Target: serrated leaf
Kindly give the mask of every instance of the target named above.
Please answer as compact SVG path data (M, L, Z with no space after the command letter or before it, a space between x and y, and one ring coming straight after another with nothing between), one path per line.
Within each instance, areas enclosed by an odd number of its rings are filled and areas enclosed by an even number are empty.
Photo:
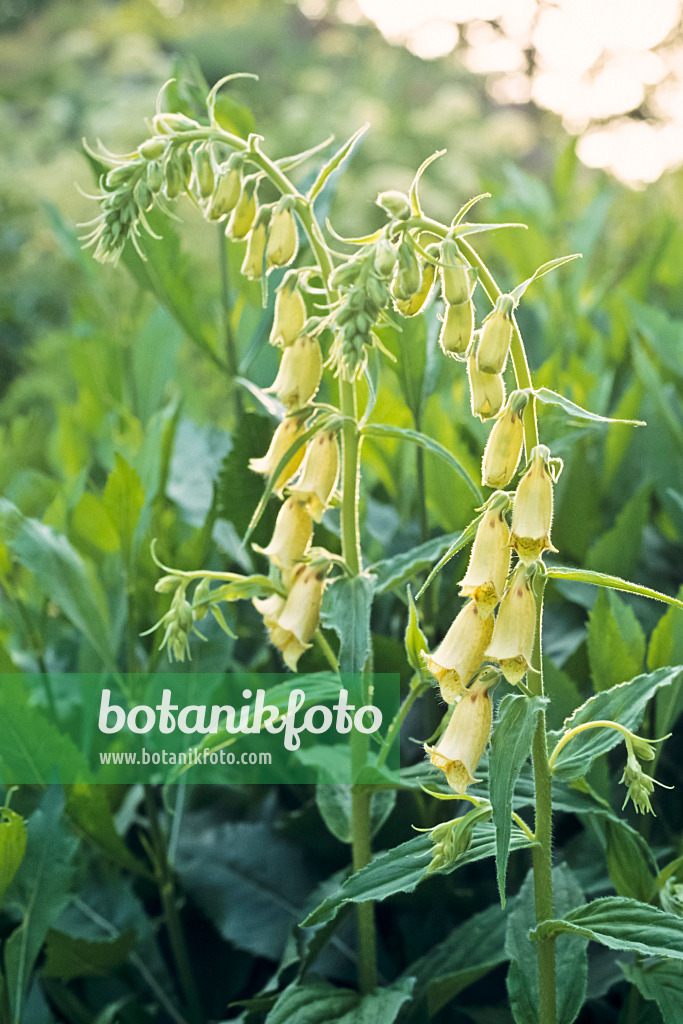
M614 721L634 731L640 724L646 707L649 701L660 688L671 685L683 674L682 667L658 669L655 673L640 676L594 695L579 708L565 722L565 729L549 733L549 746L558 741L565 731L592 721L605 720ZM587 773L595 757L607 752L623 741L622 734L611 728L592 728L581 733L570 740L558 754L553 767L553 775L557 778L570 782L581 777Z
M388 424L380 424L370 423L363 428L363 435L373 437L390 437L411 442L434 454L451 467L466 483L478 501L482 500L481 490L474 480L470 477L469 473L456 457L447 449L437 441L427 435L415 430L395 426Z
M601 590L595 603L588 616L587 647L592 681L596 691L604 690L634 677L642 670L645 651L645 635L632 609L611 591Z
M132 929L111 940L91 940L74 936L53 929L48 932L46 944L46 961L42 969L42 974L47 977L54 977L66 980L78 977L107 975L127 961L135 946L136 935Z
M324 625L334 630L340 638L339 667L341 672L360 673L364 670L371 648L370 620L374 591L374 578L368 574L363 574L353 577L339 577L325 591L321 618Z
M645 421L613 418L603 416L585 409L559 393L545 387L533 389L533 393L537 400L544 404L558 406L572 416L582 420L598 423L616 424L627 424L635 426L646 426Z
M538 999L538 971L537 948L529 937L529 932L535 923L533 871L530 871L515 902L509 921L505 944L505 950L511 961L507 979L508 994L516 1024L537 1024L539 1018ZM584 1002L587 979L587 943L562 937L556 944L557 1024L573 1024ZM554 905L560 913L568 913L584 901L583 891L565 863L554 868L552 873Z
M655 1001L661 1013L664 1024L680 1024L683 1001L683 971L677 962L670 960L658 960L648 963L619 963L627 980L636 987L644 999Z
M654 895L657 866L647 843L639 833L625 822L605 816L602 825L604 831L606 864L610 879L618 895L632 898L646 903L650 901Z
M470 533L474 537L474 531L468 529L459 533L445 534L416 546L407 551L372 564L367 570L376 578L375 590L377 594L397 589L410 580L418 573L427 569L431 569L435 562L446 551L462 542L462 547L468 542ZM454 554L460 549L455 547ZM468 539L463 539L467 532Z
M250 412L241 416L232 438L232 447L222 462L216 489L217 515L233 523L238 534L242 535L246 530L253 512L262 496L263 488L262 478L248 468L249 459L267 449L273 433L273 423L262 416Z
M491 736L491 748L489 756L489 797L493 810L493 820L496 831L496 858L497 878L501 905L505 906L505 885L512 824L511 818L513 795L516 782L522 768L530 754L537 721L547 699L538 696L530 697L508 694L503 698Z
M71 622L86 638L102 659L106 667L113 667L114 658L111 649L111 635L104 598L96 589L88 574L84 561L65 536L56 534L48 527L34 519L27 518L9 501L0 497L0 536L22 566L32 574L43 591L64 613Z
M317 195L321 192L329 178L343 163L352 153L360 140L370 126L366 123L351 136L337 151L321 169L309 191L308 196L309 201L313 202Z
M316 979L303 984L293 983L280 996L266 1018L265 1024L393 1024L399 1012L410 997L414 983L413 979L400 980L389 986L363 996L353 990L340 988L320 979Z
M342 843L351 843L353 839L352 810L352 791L349 785L324 783L317 786L315 797L317 807L329 831ZM374 836L380 829L391 813L396 801L396 794L393 789L372 793L370 803L370 835Z
M327 899L301 923L305 927L320 924L335 916L341 906L349 902L379 901L397 893L412 892L421 881L428 876L426 872L433 846L431 839L425 834L407 841L391 850L376 854L368 865L348 878L342 885L337 893ZM483 823L476 827L469 849L460 855L457 860L435 874L448 874L468 864L495 855L495 830L492 823ZM524 833L517 829L513 829L510 846L512 850L525 848L531 845Z
M20 909L22 917L21 923L6 940L4 953L5 975L13 1022L17 1024L22 1021L23 1004L33 968L48 931L68 901L77 841L64 827L64 795L59 787L49 787L39 807L31 816L27 825L28 839L25 858L8 894L8 901Z
M565 914L564 919L555 919L542 922L532 933L532 939L563 934L580 935L615 950L629 950L648 956L659 956L683 961L683 925L680 918L650 905L635 900L622 897L605 897Z

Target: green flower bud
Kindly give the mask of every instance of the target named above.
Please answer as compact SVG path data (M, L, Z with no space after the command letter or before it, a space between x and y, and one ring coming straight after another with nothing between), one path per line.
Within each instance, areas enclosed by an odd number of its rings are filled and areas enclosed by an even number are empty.
M255 183L252 181L244 183L237 203L232 211L226 231L227 236L236 240L246 237L250 229L256 215Z
M166 575L157 581L154 588L157 593L167 593L174 592L183 582L181 577L174 575Z
M268 208L262 208L248 236L247 247L241 269L241 273L249 279L256 280L262 276L267 237L267 228L269 217L269 212Z
M360 272L360 261L352 260L342 264L336 268L330 276L330 284L334 289L348 287L356 281Z
M404 644L409 664L418 673L423 673L423 661L422 654L428 647L427 639L420 627L416 605L410 587L408 587L409 609L409 616L404 638Z
M442 292L445 302L452 305L458 305L468 302L471 298L474 289L475 279L473 270L461 260L455 241L452 239L445 239L441 247L441 258L442 262L441 271Z
M214 190L215 178L212 160L208 149L202 147L195 153L195 173L198 191L201 199L206 199L212 196Z
M199 123L188 117L180 113L167 113L157 114L153 119L153 127L156 133L170 135L178 132L193 131L200 128Z
M233 168L226 171L221 167L215 186L214 192L208 207L207 214L209 220L216 221L220 220L234 209L239 199L241 190L241 177L239 171Z
M477 367L475 352L469 355L467 362L467 369L470 388L472 415L479 417L482 421L496 416L500 411L505 401L505 387L502 375L483 373Z
M208 599L210 595L210 582L208 578L203 578L194 590L192 605L193 619L200 622L208 612L209 604Z
M167 141L162 138L155 137L145 140L138 148L138 153L146 160L158 160L164 155L167 145Z
M154 206L154 197L152 192L145 181L141 178L136 184L134 190L134 198L139 208L145 211L149 211Z
M303 296L298 286L298 277L292 272L284 281L276 293L273 327L270 336L271 344L286 347L293 344L303 329L306 318L306 309Z
M290 206L276 209L271 219L266 251L266 259L268 269L285 266L291 262L296 256L298 243L295 219Z
M493 374L502 373L506 364L512 336L512 323L511 319L515 301L511 295L501 295L497 299L493 310L484 321L477 353L477 367L482 372Z
M407 300L420 290L421 278L420 264L412 245L404 238L398 246L398 264L396 274L392 283L392 293L396 299Z
M183 148L177 151L178 159L182 174L185 186L185 188L189 188L192 179L193 171L193 162L192 157L188 149Z
M165 169L165 195L170 200L176 199L182 190L184 185L184 177L182 167L177 154L173 154L167 161Z
M164 180L164 174L160 163L154 160L150 160L147 165L147 169L146 178L149 189L154 193L158 192L162 187Z
M439 344L444 354L456 357L464 356L471 342L474 326L474 305L470 300L456 305L446 305L445 315L439 337Z
M432 288L436 274L436 269L434 265L430 263L426 263L422 266L421 275L421 281L419 290L407 300L401 299L395 299L394 301L397 311L406 317L411 317L417 315L422 309L426 303Z
M133 175L137 172L140 164L128 164L113 169L108 172L105 179L106 187L113 190L128 183Z
M409 197L397 190L390 190L379 193L376 203L394 218L401 220L409 218L411 211Z

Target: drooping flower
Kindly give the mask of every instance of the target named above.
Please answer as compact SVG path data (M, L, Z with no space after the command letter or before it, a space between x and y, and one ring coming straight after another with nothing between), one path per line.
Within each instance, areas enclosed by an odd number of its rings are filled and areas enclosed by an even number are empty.
M444 354L456 357L464 356L471 342L474 326L474 304L470 299L458 304L446 304L444 317L439 337L439 344Z
M472 415L479 417L482 421L494 417L499 413L505 402L505 387L502 375L483 372L477 367L476 352L471 352L467 360L467 369L470 387L471 405Z
M476 603L482 617L486 618L491 614L502 597L509 569L511 553L510 544L510 533L505 516L510 504L508 497L501 492L496 492L487 503L486 511L477 529L466 574L460 582L460 595L472 598Z
M433 654L427 654L425 660L428 670L437 678L444 701L450 704L456 700L481 665L493 632L493 619L481 614L475 601L469 601L455 618L446 635Z
M301 436L304 432L304 418L295 416L288 416L280 423L275 432L268 450L265 455L259 458L251 458L249 462L249 469L265 476L271 476L288 450ZM293 477L301 464L305 451L303 443L285 465L274 484L275 493L280 493L287 481Z
M528 401L527 391L513 391L505 407L496 420L489 436L482 460L482 483L486 486L498 488L505 487L514 475L520 460L523 444L523 426L522 415Z
M544 445L538 445L532 450L528 468L518 483L514 501L511 534L511 543L522 561L529 564L538 559L545 550L555 551L550 539L550 535L553 513L553 478L551 469L549 449Z
M315 521L319 522L336 485L339 471L339 448L335 431L324 431L314 437L307 449L300 476L290 489L290 495L305 502L309 512Z
M232 211L226 230L226 235L234 240L244 239L250 230L256 214L256 207L255 184L253 179L244 181L238 201Z
M285 662L292 671L296 671L298 661L303 652L312 646L310 642L318 627L324 586L327 569L313 564L301 564L294 569L290 588L282 610L278 613L270 634L272 643L281 650Z
M293 260L297 251L297 232L295 219L291 207L291 203L285 198L282 205L277 207L272 216L266 249L266 259L268 269L285 266Z
M506 364L512 336L512 314L514 307L514 298L510 295L500 295L497 299L493 310L484 321L477 353L477 367L482 373L497 374L502 373Z
M241 273L250 280L258 280L263 274L263 265L270 211L267 207L262 207L259 211L255 221L248 235L247 247L241 269Z
M485 667L463 693L455 707L443 735L435 747L425 746L425 750L430 756L431 763L444 772L449 785L456 793L465 794L468 786L477 781L474 774L489 738L492 721L492 710L489 691L500 680L497 671Z
M320 345L317 339L301 334L293 343L284 349L279 369L273 385L267 390L276 394L280 401L290 410L300 408L310 400L318 389L322 375L323 363Z
M536 629L537 612L532 583L535 569L519 563L512 576L500 604L491 641L485 654L486 658L498 662L505 677L512 684L517 684L531 667L531 663Z
M297 562L301 561L312 540L312 519L305 503L293 497L289 497L283 504L278 514L272 538L267 547L261 549L254 545L255 548L267 556L269 560L283 570L291 570Z
M303 297L298 286L298 278L294 271L289 271L276 293L273 327L271 332L270 339L271 344L285 348L294 343L302 330L306 319L306 309Z

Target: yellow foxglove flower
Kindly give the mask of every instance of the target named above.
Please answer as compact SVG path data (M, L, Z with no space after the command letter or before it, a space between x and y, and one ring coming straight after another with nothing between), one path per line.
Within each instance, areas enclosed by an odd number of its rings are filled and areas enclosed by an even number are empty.
M244 239L250 230L256 214L256 205L255 188L253 182L247 182L243 186L237 203L233 209L225 233L234 240Z
M435 747L425 746L425 750L430 756L431 763L443 771L451 788L461 795L465 794L468 786L478 780L473 776L489 738L492 721L492 710L489 691L499 680L498 672L485 668L464 692L455 707L443 735Z
M268 477L274 473L280 461L286 453L290 446L298 440L304 432L304 422L302 418L296 417L286 417L277 427L268 450L263 457L250 459L249 468L253 471ZM305 453L305 449L302 444L289 460L275 482L274 489L276 493L280 493L282 488L295 473L301 464Z
M499 413L505 402L505 387L502 375L485 373L480 371L477 365L475 353L470 353L467 362L467 369L470 387L471 405L472 415L479 417L482 421L494 417Z
M208 207L207 214L209 220L216 221L221 220L235 208L239 199L241 191L241 178L239 170L235 167L226 170L224 166L218 170L220 174L216 183L215 188Z
M257 280L262 276L264 255L266 244L269 211L262 208L248 236L247 247L241 269L241 273L250 280Z
M265 626L270 630L277 628L277 621L280 614L284 607L285 602L285 598L277 594L273 594L266 598L253 598L252 603L263 619Z
M284 570L289 570L302 559L312 540L312 518L306 507L305 503L290 496L283 504L278 514L272 538L267 547L263 549L253 546L267 556L275 565Z
M491 642L486 652L486 658L498 662L505 677L512 684L518 684L530 667L536 628L536 604L532 586L532 574L524 563L519 563L502 598L496 619Z
M306 309L304 300L298 285L297 276L292 274L289 279L285 278L281 286L276 293L273 327L270 336L271 344L285 348L294 343L304 327L306 316Z
M296 672L298 660L302 653L311 646L310 642L318 627L326 569L303 563L294 570L291 586L283 608L277 618L277 623L271 631L271 640L281 651L287 666Z
M477 353L477 366L480 371L485 373L496 374L502 373L506 364L512 336L512 314L514 307L514 298L509 295L500 295L497 300L493 310L484 321Z
M339 448L335 431L328 432L324 431L314 437L308 447L299 479L290 489L290 495L304 502L314 520L319 523L337 482L339 470Z
M284 349L278 373L272 386L266 390L274 393L288 409L300 408L310 400L317 390L321 380L323 364L320 346L318 341L306 335L302 335L293 343Z
M436 273L436 269L434 265L430 263L426 263L422 266L421 273L421 279L419 289L411 296L407 299L394 298L394 304L397 310L405 317L411 317L417 315L425 304L428 298L435 280Z
M442 293L445 303L452 305L457 305L467 303L471 298L476 280L474 272L463 262L453 239L445 239L441 247L442 264L440 269L441 275Z
M553 512L553 481L550 468L550 452L546 446L538 445L532 450L529 466L519 482L514 501L511 534L511 543L522 561L528 564L538 559L545 550L556 550L551 543L550 536Z
M474 326L474 306L471 300L455 305L446 304L445 313L439 337L439 345L445 354L457 357L465 354L471 342Z
M482 460L482 483L486 486L497 488L505 487L515 474L520 460L523 444L523 412L528 400L527 392L523 391L516 391L511 394L505 407L497 419L489 436Z
M460 595L473 598L483 619L491 615L503 594L508 573L511 555L510 542L510 532L504 515L509 507L509 500L505 494L498 496L492 496L495 500L489 503L486 511L477 529L466 574L460 582Z
M295 258L297 250L297 232L295 220L291 208L287 205L274 211L271 221L266 250L266 259L268 269L285 266Z
M475 602L470 600L459 613L442 641L432 655L427 654L425 660L428 670L437 678L444 701L450 704L456 700L481 665L493 631L493 621L491 617L482 616Z

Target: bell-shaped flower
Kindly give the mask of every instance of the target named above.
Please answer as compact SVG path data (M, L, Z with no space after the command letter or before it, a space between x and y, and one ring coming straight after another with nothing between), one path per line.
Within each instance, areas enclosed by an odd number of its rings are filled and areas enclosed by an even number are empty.
M284 607L285 602L285 598L278 594L272 594L266 598L255 598L251 601L253 605L262 617L266 627L271 630L277 627L277 620Z
M476 282L476 275L473 269L463 262L454 240L450 238L444 240L441 246L441 271L442 294L445 302L452 305L464 304L471 298Z
M469 601L455 618L446 635L433 654L425 654L425 664L429 671L437 678L444 702L452 704L462 692L476 671L480 668L493 632L493 619L482 615L474 601Z
M317 340L306 335L300 335L293 343L284 349L276 378L272 386L266 390L275 394L284 405L290 410L301 408L313 397L319 386L322 375L323 363L320 345Z
M221 220L235 208L239 199L241 191L241 178L240 171L235 167L223 166L219 168L214 191L209 203L207 214L208 219L215 221Z
M505 387L502 375L483 372L479 370L476 360L476 355L473 351L467 358L467 370L469 379L472 415L479 417L482 421L496 416L502 408L505 401Z
M518 483L514 501L511 534L511 543L522 561L528 564L538 559L545 550L555 551L550 539L550 535L553 513L553 479L549 449L544 445L538 445L532 450L528 468Z
M489 691L499 680L498 672L486 667L463 693L453 711L444 733L435 747L425 746L425 750L430 756L431 763L444 772L449 785L457 793L464 795L469 785L479 781L473 776L489 738L492 721L492 709Z
M471 299L456 305L446 304L444 317L439 337L439 344L443 352L447 355L457 357L464 356L470 344L474 328L474 306Z
M270 214L268 208L262 208L248 236L247 247L241 269L241 273L250 280L257 280L262 276L264 255L266 243L268 222Z
M303 417L288 416L280 423L275 432L268 450L265 455L259 458L250 458L248 467L253 471L268 477L272 475L290 447L298 440L305 431ZM293 477L301 464L305 453L305 448L303 443L291 457L280 472L274 484L275 493L280 493L285 484Z
M302 564L293 571L291 586L283 607L277 618L275 626L271 630L271 641L281 650L285 662L292 671L296 671L298 660L302 653L311 646L310 642L318 627L322 602L322 596L327 568L312 564Z
M498 663L506 679L512 684L519 683L530 668L536 630L537 611L532 582L534 571L523 563L519 563L512 576L500 604L491 641L485 654L486 658Z
M266 259L268 269L285 266L293 260L296 255L298 245L296 223L291 207L291 203L286 199L275 210L272 216L266 251Z
M505 487L514 475L520 460L523 444L523 426L522 415L528 401L527 391L514 391L510 396L505 407L496 420L489 436L482 461L482 481L485 486L498 488Z
M290 489L290 494L305 503L308 510L315 521L319 522L337 483L339 468L339 448L335 431L324 431L314 437L308 447L299 478Z
M482 372L492 374L499 374L503 372L506 364L512 336L512 314L514 307L514 298L510 295L500 295L497 299L493 310L484 321L477 353L477 367Z
M226 230L226 235L233 240L245 239L250 230L256 214L256 207L255 184L253 180L244 181L239 198L231 213Z
M267 547L262 549L255 545L255 549L266 555L270 561L283 570L291 570L297 562L301 561L309 546L312 538L312 519L305 503L290 496L283 504L278 514L272 538Z
M306 317L306 309L303 297L298 285L298 278L294 272L289 272L276 292L273 327L270 336L270 343L285 348L293 343L302 331Z
M511 555L510 542L510 533L505 516L510 504L507 494L494 494L487 504L486 510L477 529L466 574L460 582L460 595L472 598L476 603L480 614L484 619L491 615L503 594L508 573Z

